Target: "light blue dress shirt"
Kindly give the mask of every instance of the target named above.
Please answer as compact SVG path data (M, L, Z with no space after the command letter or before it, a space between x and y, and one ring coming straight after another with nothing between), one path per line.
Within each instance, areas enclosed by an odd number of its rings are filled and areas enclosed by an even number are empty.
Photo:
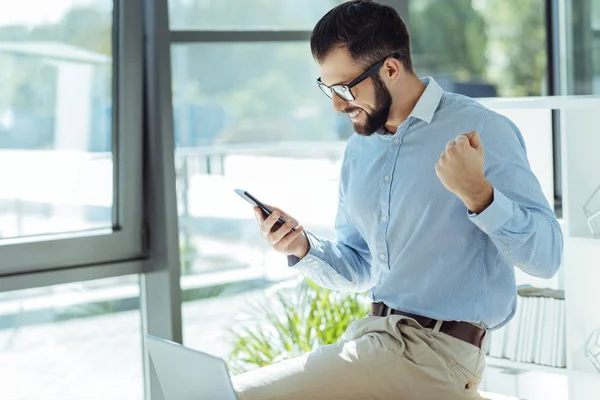
M511 319L516 309L516 285L513 265L534 276L549 278L555 274L562 261L563 240L560 226L529 166L524 141L518 128L508 119L486 108L474 100L457 94L444 92L432 78L425 78L426 89L407 120L400 125L394 135L382 129L368 138L354 134L348 141L342 165L334 241L319 237L307 230L311 251L301 260L291 256L288 263L321 286L344 291L362 292L368 289L372 300L383 302L392 308L437 319L475 322L491 329L499 328ZM484 150L484 174L494 189L493 203L478 215L470 213L461 200L442 185L435 173L435 165L448 142L459 134L474 130L480 133Z

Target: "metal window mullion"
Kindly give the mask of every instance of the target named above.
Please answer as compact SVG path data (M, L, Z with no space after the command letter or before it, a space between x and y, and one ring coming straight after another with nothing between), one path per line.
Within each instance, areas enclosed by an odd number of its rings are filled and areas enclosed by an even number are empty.
M62 284L100 279L108 278L141 273L143 264L142 261L134 260L100 265L57 269L53 270L3 276L0 280L0 292L20 290Z
M143 21L139 14L135 14L132 6L137 0L130 3L125 0L115 0L118 18L117 24L116 73L115 103L117 133L113 147L114 151L115 190L113 207L116 208L116 230L126 232L130 242L130 246L140 255L143 250L142 235L143 205L142 137L143 129Z
M547 77L548 95L551 96L565 94L561 80L563 66L560 55L561 51L561 36L560 19L559 0L546 0L545 4L547 64ZM554 196L554 211L558 217L562 217L563 213L562 200L562 180L561 133L560 110L552 110L551 115L553 151L553 174Z
M146 0L142 5L141 0L121 0L134 2L142 8L139 14L144 15L145 59L144 172L145 222L147 226L148 258L144 264L144 270L140 282L143 332L181 343L182 334L178 215L176 198L175 151L172 108L170 38L168 15L168 0ZM162 391L144 343L143 355L144 366L145 398L155 400L162 399Z
M592 44L591 13L592 1L576 0L566 1L569 14L565 13L567 17L567 27L569 39L568 55L570 60L568 74L569 78L567 90L569 94L576 95L585 95L593 93L593 71L592 52L590 48Z
M279 31L275 30L265 31L249 30L251 31L213 31L191 30L175 30L170 32L170 39L171 43L190 43L249 42L282 42L305 41L310 40L311 30L301 31L287 31L283 30Z
M112 199L113 203L112 212L112 218L113 228L118 229L121 225L121 214L122 210L119 209L120 199L120 191L118 187L119 177L119 130L118 128L121 99L119 97L120 87L119 80L121 73L121 69L119 65L121 57L120 51L121 45L120 43L124 34L121 23L121 5L119 1L113 1L113 16L112 21L113 25L112 34L112 51L113 55L112 60L112 99L111 140L112 162L113 194Z

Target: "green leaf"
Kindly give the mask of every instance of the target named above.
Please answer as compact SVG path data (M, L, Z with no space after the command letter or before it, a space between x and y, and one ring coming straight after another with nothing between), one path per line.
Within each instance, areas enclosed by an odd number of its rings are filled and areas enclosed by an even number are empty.
M352 322L367 315L368 307L364 294L356 295L342 294L321 288L312 281L303 280L292 293L278 292L274 298L274 304L251 304L250 308L256 317L256 325L238 331L229 331L234 349L228 359L231 370L236 374L286 359L300 356L321 346L338 342L341 336Z

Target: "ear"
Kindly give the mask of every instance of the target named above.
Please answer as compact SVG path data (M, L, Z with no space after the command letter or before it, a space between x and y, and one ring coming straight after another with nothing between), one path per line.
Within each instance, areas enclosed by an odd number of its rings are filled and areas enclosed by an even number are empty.
M405 72L404 67L400 60L390 57L383 63L382 71L385 77L392 81L396 80Z

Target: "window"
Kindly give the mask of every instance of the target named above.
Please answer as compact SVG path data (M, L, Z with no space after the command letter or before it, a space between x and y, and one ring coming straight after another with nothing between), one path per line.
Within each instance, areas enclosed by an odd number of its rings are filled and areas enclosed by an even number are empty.
M278 42L272 43L249 43L177 45L173 47L173 100L176 142L178 147L202 146L220 144L295 141L330 141L348 137L351 132L351 126L344 115L336 116L328 99L317 89L316 82L318 72L307 43ZM206 60L219 60L215 64Z
M12 172L0 176L0 239L81 231L112 226L113 192L112 117L112 2L105 0L84 7L71 0L58 7L50 2L41 7L26 1L9 8L0 27L0 62L3 72L0 76L0 170Z
M0 18L0 167L4 172L0 177L0 244L5 262L0 266L0 275L134 258L142 253L140 200L141 196L141 75L138 62L129 62L127 57L134 58L140 51L127 33L135 30L135 24L125 25L123 32L118 29L129 14L116 12L120 4L111 0L72 0L43 2L26 0L7 8ZM127 87L115 87L119 79L128 81Z
M326 13L331 7L343 2L342 0L305 0L300 4L296 2L284 0L262 0L254 1L232 0L169 0L171 29L227 30L271 30L276 29L299 30L311 30L320 17Z
M547 65L545 11L545 0L408 0L408 24L412 37L413 62L419 75L431 75L447 90L474 97L517 96L531 96L548 95L547 82Z
M337 183L344 141L351 133L351 126L331 109L331 103L316 87L315 80L318 74L307 43L178 44L172 47L174 123L177 147L176 162L182 274L184 337L186 345L227 357L230 350L226 334L233 318L248 311L247 305L264 299L266 289L280 281L294 278L297 274L286 266L286 259L272 250L260 235L250 206L234 193L234 188L243 188L264 201L285 208L314 231L331 236L337 201ZM219 60L218 67L202 60ZM244 68L240 68L235 59L244 59ZM231 311L214 314L214 309Z
M567 7L567 46L569 53L567 57L567 94L580 95L600 94L600 5L598 1L584 0L572 0Z
M124 276L115 278L0 293L0 373L3 382L0 386L0 399L57 399L70 400L91 399L143 399L140 302L138 276Z

